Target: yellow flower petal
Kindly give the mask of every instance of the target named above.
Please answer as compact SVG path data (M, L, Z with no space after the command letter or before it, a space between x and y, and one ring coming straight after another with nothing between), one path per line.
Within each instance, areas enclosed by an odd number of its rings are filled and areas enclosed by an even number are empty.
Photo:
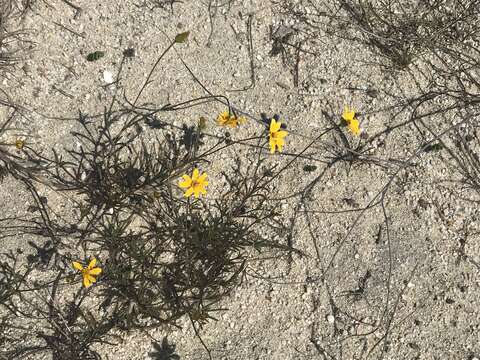
M88 277L85 274L83 277L83 284L85 288L88 288L91 284L91 282L90 282Z
M276 120L272 118L271 120L270 127L270 132L276 132L280 130L281 126L281 122L276 122Z
M102 271L102 269L97 267L98 268L94 268L88 271L88 274L91 275L95 275L95 276L100 274Z
M197 198L199 197L201 189L199 188L195 188L194 191L194 197Z
M236 119L234 118L230 119L226 124L228 127L232 128L236 128L238 125L238 123Z
M89 262L88 267L89 270L94 268L96 264L96 258L94 258Z
M217 121L219 124L220 125L224 126L229 120L230 116L228 111L224 111L217 117Z
M270 146L270 153L273 154L275 153L276 144L275 141L270 140L269 144Z
M189 178L188 180L180 181L178 185L179 185L179 187L183 188L187 188L191 186L192 184L192 180Z
M282 138L278 138L280 139L277 139L276 144L278 151L282 151L283 145L284 147L285 142Z
M93 275L87 274L84 276L87 277L89 282L91 283L95 283L96 281L95 277L91 276Z
M346 106L343 112L342 117L346 122L349 122L353 120L355 116L355 111L352 109L350 109L347 107Z
M192 181L196 181L197 180L199 176L199 172L198 168L195 168L193 171L192 177Z
M82 265L80 263L76 262L72 262L72 264L73 268L74 268L79 271L82 271L83 269Z
M207 173L203 173L202 175L198 177L197 181L198 183L202 183L205 182L205 181L207 177Z
M357 119L353 119L348 123L348 127L349 129L352 133L353 134L357 136L360 134L360 129L359 122Z
M193 187L189 187L191 188L188 188L184 194L185 197L188 197L192 195L194 191Z
M283 138L287 136L288 134L288 132L283 130L281 130L277 132L275 136L278 138Z

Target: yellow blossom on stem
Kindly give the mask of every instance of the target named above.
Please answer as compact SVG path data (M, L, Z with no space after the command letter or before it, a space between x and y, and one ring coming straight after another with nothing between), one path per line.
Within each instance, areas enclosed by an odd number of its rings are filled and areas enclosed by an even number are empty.
M342 117L350 131L353 135L357 136L361 133L360 126L359 120L354 116L356 115L355 110L345 107L344 111L343 112Z
M280 153L285 143L285 142L284 138L288 135L288 131L281 130L281 122L277 122L273 117L271 120L269 131L269 138L270 152L273 154L277 148Z
M199 169L195 168L191 177L188 175L182 175L183 181L179 182L178 186L186 190L183 196L189 197L193 194L195 198L199 197L200 193L204 195L207 193L205 188L208 184L208 181L206 181L207 175L206 173L200 174Z
M226 126L231 128L235 128L241 124L245 123L246 121L245 117L238 117L232 113L231 113L227 110L223 112L217 117L217 123L221 126Z
M102 271L102 269L98 267L95 267L96 263L96 259L94 258L93 258L86 267L82 267L82 265L78 262L72 262L72 267L81 272L83 277L83 285L87 288L96 282L95 276L98 276Z

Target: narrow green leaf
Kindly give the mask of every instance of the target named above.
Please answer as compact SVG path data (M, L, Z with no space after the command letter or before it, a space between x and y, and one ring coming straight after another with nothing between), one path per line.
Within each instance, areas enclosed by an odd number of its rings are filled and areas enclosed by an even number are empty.
M189 31L188 31L176 35L175 39L175 43L183 43L187 40L189 35Z
M312 172L316 170L317 168L317 166L308 164L306 165L304 165L303 170L306 172Z
M106 52L100 51L95 51L95 52L88 54L86 58L88 62L89 60L90 62L98 60L103 57L104 57L105 53Z
M198 126L199 130L204 130L206 127L206 119L202 116L201 116L198 122Z
M425 153L426 152L435 152L439 151L444 148L443 147L442 143L435 143L428 145L423 149Z

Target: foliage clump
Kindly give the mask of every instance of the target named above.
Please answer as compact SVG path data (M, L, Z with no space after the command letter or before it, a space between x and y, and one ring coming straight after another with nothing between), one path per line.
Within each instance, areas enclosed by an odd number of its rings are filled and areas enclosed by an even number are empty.
M291 252L292 248L278 240L270 240L267 234L282 230L277 221L282 216L268 196L273 190L272 168L266 160L268 156L266 129L262 129L262 135L244 141L263 141L265 145L257 147L256 156L245 163L238 158L232 169L225 168L210 184L223 178L225 183L214 193L207 189L206 172L202 174L198 169L209 169L219 153L242 142L226 137L215 138L213 145L200 140L204 137L201 126L177 128L156 118L163 111L176 111L176 105L169 104L149 110L128 102L113 109L118 102L115 97L100 117L79 113L76 122L78 131L73 131L71 144L60 151L38 152L26 142L1 145L3 171L28 189L36 206L31 208L32 217L21 220L9 218L1 219L3 228L11 236L26 235L44 239L43 243L31 242L38 255L10 254L3 266L8 270L3 273L0 304L5 312L5 323L13 321L16 336L24 337L23 323L38 327L26 344L6 336L3 356L24 356L48 351L56 359L80 357L96 359L100 357L94 344L116 342L115 331L174 326L186 315L196 332L219 311L224 310L218 303L241 283L248 260L256 251ZM64 198L67 212L60 211L39 195L38 189L46 185ZM39 272L49 275L43 280L29 274ZM24 264L16 269L11 262ZM153 118L159 126L151 127ZM1 130L8 132L7 124Z

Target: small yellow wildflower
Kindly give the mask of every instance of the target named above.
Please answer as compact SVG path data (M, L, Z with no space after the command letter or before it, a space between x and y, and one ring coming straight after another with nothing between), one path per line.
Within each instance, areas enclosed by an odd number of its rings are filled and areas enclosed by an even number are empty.
M196 167L193 171L192 178L188 175L182 175L183 181L179 181L179 186L184 189L186 189L184 196L187 197L191 196L193 194L197 198L199 197L200 193L204 195L207 193L205 188L208 184L208 181L206 181L207 175L206 173L200 174L199 170Z
M347 107L345 107L345 108L342 115L343 120L345 121L347 126L352 133L353 135L357 136L361 133L359 120L355 117L356 114L354 110Z
M288 131L281 130L281 122L277 122L273 117L271 120L269 132L269 140L270 150L272 154L274 153L276 148L281 152L285 142L284 138L288 135Z
M25 144L25 141L20 139L18 139L15 141L15 145L18 150L22 150Z
M231 128L235 128L239 125L245 123L246 121L245 117L238 117L232 113L231 114L228 110L223 112L217 117L217 121L220 126L226 126Z
M87 288L97 281L96 280L94 276L98 276L102 271L102 269L98 267L95 267L96 263L96 259L94 257L89 263L87 267L84 268L80 263L76 262L72 262L72 266L77 270L81 272L83 277L83 285Z

